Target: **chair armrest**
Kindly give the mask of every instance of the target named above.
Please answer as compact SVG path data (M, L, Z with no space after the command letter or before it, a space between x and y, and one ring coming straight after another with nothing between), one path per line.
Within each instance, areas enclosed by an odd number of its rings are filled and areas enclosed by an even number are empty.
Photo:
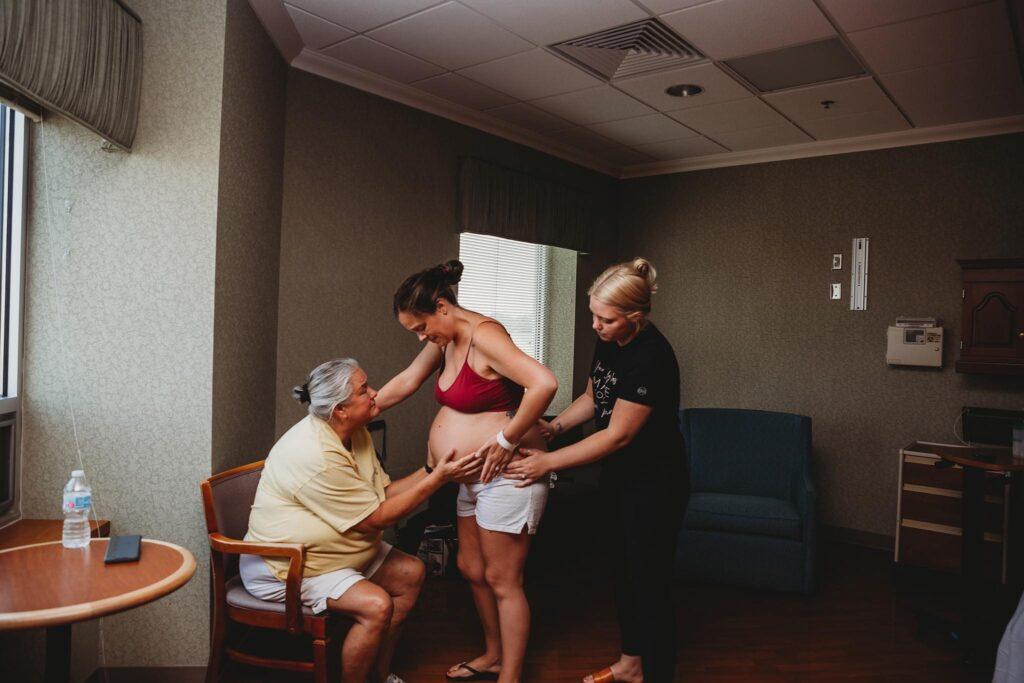
M798 482L796 500L797 507L802 516L813 515L817 499L816 488L810 474L809 468L805 466L798 478Z
M289 632L294 634L302 632L302 616L300 598L305 556L305 547L300 543L255 543L231 539L219 533L210 533L209 542L212 549L218 552L237 555L248 554L266 557L285 557L289 559L288 573L286 577L285 610L287 628Z

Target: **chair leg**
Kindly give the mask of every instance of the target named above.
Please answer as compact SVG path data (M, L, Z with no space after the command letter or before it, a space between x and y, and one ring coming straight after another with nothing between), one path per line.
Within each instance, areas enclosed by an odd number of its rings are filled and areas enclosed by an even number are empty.
M211 635L210 650L205 681L209 683L216 683L220 677L224 660L225 638L226 627L223 612L219 607L215 605L213 621L211 625Z
M328 683L329 679L329 670L330 666L329 661L331 654L328 647L328 640L320 639L313 639L313 646L314 672L314 683Z

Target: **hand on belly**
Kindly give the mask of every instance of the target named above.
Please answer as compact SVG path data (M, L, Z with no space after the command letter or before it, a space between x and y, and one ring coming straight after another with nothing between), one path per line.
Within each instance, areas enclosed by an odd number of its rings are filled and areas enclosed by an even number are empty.
M510 418L504 413L483 413L471 414L461 413L442 406L431 427L428 444L429 452L428 459L432 466L438 455L455 449L457 457L476 451L491 439L510 422ZM534 428L522 439L521 446L543 450L547 450L545 442L538 428ZM522 457L517 454L513 458Z

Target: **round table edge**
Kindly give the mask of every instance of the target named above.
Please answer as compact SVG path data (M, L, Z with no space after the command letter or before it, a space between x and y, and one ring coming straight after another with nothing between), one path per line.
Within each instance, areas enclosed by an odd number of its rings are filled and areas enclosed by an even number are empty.
M0 631L45 627L68 624L109 615L146 604L172 593L190 580L196 571L196 560L189 550L175 544L155 539L143 539L143 543L154 543L169 547L177 551L182 557L182 564L177 570L155 583L124 594L95 601L60 607L26 612L0 613ZM61 543L61 540L6 549L0 552L9 552L23 548Z

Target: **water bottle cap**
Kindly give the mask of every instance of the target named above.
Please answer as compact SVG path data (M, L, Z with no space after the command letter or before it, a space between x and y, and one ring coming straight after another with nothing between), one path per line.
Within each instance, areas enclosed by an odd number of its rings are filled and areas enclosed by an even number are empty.
M71 474L72 477L84 477L84 470L79 469L77 470L73 470Z

